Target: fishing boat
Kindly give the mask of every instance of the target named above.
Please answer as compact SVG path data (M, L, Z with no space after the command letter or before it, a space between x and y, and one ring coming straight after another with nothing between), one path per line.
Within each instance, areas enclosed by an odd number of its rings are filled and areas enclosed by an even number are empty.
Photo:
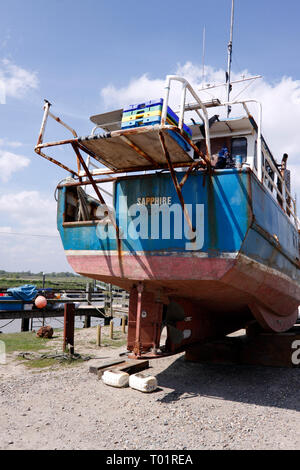
M262 105L253 99L230 101L230 72L227 76L228 98L224 103L217 99L206 102L184 77L169 74L161 98L145 97L147 101L91 117L94 126L90 135L81 137L67 124L51 112L51 104L45 100L43 121L35 150L37 154L64 168L71 175L57 186L57 225L68 262L78 274L118 286L130 292L127 348L134 357L157 357L186 350L204 341L223 337L254 322L262 329L278 333L289 330L296 322L300 300L299 229L295 200L291 193L287 154L274 157L262 133ZM44 142L45 127L50 116L72 133L71 138L54 142ZM75 170L44 153L55 146L69 146L74 152ZM178 106L170 105L171 90L180 83L181 89ZM161 345L161 331L167 327L167 341ZM232 118L235 107L243 110L243 114ZM107 183L113 188L111 198L107 199ZM189 124L185 118L192 113L196 116ZM254 105L257 109L256 117L249 111ZM229 67L231 62L231 50L229 46ZM223 109L228 114L221 118Z

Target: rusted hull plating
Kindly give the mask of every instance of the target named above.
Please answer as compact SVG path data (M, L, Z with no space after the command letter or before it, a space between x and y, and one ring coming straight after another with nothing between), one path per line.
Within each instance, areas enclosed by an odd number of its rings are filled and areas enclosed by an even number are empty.
M111 282L131 292L130 307L128 346L130 350L136 349L136 315L137 315L135 286L142 282L147 305L147 318L141 317L138 329L141 336L139 341L145 351L159 348L159 338L162 324L160 305L167 304L172 300L184 305L185 314L189 321L190 336L180 345L169 343L168 347L173 351L206 338L212 338L222 336L245 326L254 316L264 329L278 332L287 330L293 326L297 318L297 308L300 301L300 293L299 284L271 269L254 262L243 255L227 258L209 258L170 256L123 255L122 276L117 255L81 255L67 254L68 261L75 271L86 276L107 282ZM178 323L177 328L186 327L187 323Z

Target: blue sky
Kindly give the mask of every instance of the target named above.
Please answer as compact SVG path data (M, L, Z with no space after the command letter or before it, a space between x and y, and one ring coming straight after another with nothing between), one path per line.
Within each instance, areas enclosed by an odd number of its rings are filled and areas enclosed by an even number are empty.
M207 67L207 80L219 81L227 62L231 0L148 1L54 0L11 0L1 3L0 28L0 79L6 88L6 104L0 104L0 232L10 232L0 236L0 269L15 270L71 270L65 260L55 226L55 206L53 194L57 182L65 176L63 171L36 156L33 151L41 122L43 98L48 98L53 104L53 112L62 117L82 135L88 134L92 126L87 118L91 115L122 104L133 98L133 88L137 97L151 98L167 74L185 72L198 82L202 64L202 37L204 25L206 30L205 63ZM266 101L266 117L273 115L286 106L284 120L290 118L294 124L299 117L300 37L299 26L300 2L296 0L236 0L233 54L233 70L235 79L247 69L249 73L263 75L263 80L255 89ZM287 139L290 146L291 163L296 170L298 141L288 134ZM270 125L266 123L268 136L274 137L275 148L282 149L278 137L279 126L273 135ZM52 124L48 129L48 137L60 138L66 135ZM300 178L295 178L295 189L300 189ZM275 109L275 99L282 105ZM44 237L32 237L28 234L44 235ZM27 233L24 237L11 232Z

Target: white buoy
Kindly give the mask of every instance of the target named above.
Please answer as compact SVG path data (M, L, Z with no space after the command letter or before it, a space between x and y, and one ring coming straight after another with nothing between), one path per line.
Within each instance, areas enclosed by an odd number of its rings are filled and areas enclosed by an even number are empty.
M147 393L152 392L157 389L158 383L157 385L157 380L154 376L150 376L142 373L138 373L130 375L129 380L129 386L134 389Z
M129 382L129 375L128 373L116 370L117 371L111 370L105 370L102 376L102 381L107 385L119 388L127 387Z

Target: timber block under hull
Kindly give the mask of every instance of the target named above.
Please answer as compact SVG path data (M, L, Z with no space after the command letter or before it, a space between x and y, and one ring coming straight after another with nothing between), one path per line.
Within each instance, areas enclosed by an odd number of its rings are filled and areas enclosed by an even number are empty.
M283 367L300 367L300 325L296 325L286 333L260 332L256 334L252 334L226 338L194 345L187 349L185 355L185 360L193 362L197 362L209 364L228 364L253 365Z

